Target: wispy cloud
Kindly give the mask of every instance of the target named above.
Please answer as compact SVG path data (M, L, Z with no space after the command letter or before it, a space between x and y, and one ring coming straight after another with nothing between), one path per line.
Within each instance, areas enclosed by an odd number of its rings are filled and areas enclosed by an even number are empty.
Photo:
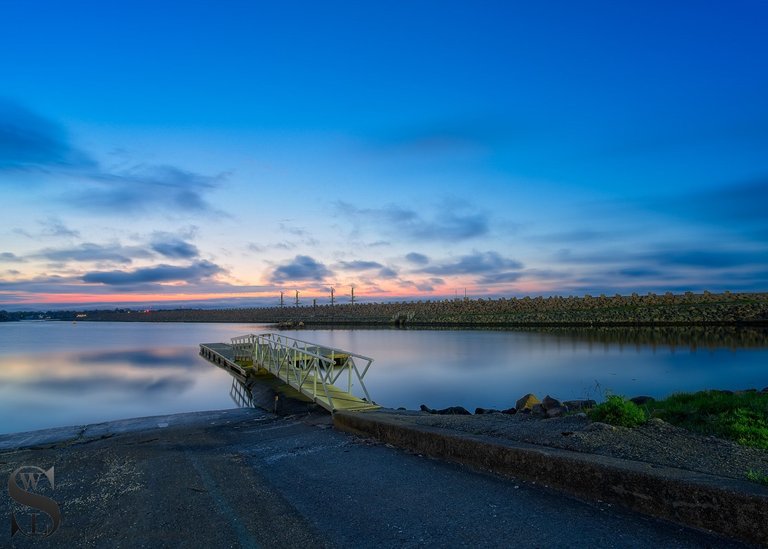
M24 259L11 252L2 252L0 255L0 261L5 262L13 263L24 262Z
M45 171L53 169L80 170L95 168L95 163L88 155L71 144L66 131L55 123L30 111L18 104L7 100L0 99L0 170L36 170Z
M468 210L465 206L446 205L434 218L426 218L419 212L393 204L382 208L360 208L342 201L336 202L336 208L359 226L373 227L390 235L394 238L401 237L409 240L430 241L461 241L486 235L489 230L488 214Z
M405 258L410 263L418 265L425 265L429 262L429 258L425 255L420 253L412 252L406 255Z
M416 272L443 276L462 275L487 275L494 274L498 275L505 272L515 270L519 270L523 268L523 264L516 260L503 257L497 252L491 251L485 252L475 252L471 254L462 256L455 260L438 263L420 269Z
M354 260L356 261L341 261L337 264L340 268L348 270L360 271L377 269L381 269L383 266L382 264L374 261Z
M39 251L31 257L44 259L49 261L62 262L72 261L79 262L109 261L117 263L127 264L132 262L134 258L147 258L152 256L146 250L140 247L125 247L117 243L113 243L108 245L103 245L92 243L84 243L74 247L57 249L49 248Z
M43 226L42 233L45 236L61 237L72 238L80 238L80 232L69 227L61 220L55 217L51 217L38 223Z
M173 259L191 259L196 257L200 254L198 248L194 245L177 236L167 233L158 232L153 235L150 246L152 250L165 257Z
M15 185L16 179L1 176L3 171L36 171L77 178L77 189L68 189L58 197L61 202L95 213L134 212L154 210L170 210L181 213L211 211L204 195L217 187L228 175L224 173L210 176L195 173L175 166L136 164L128 168L114 169L103 166L71 143L65 130L55 123L13 102L0 100L0 185ZM55 231L65 229L63 225L56 227L55 222L50 228ZM66 235L64 230L59 236Z
M183 282L188 283L202 280L223 272L222 268L208 261L200 261L187 266L175 266L162 264L157 266L140 268L130 271L115 270L111 271L97 271L89 272L82 276L82 280L87 283L102 284L113 286L124 286L147 283L170 282Z
M660 245L649 251L628 251L620 249L609 249L594 251L587 253L575 253L568 250L560 250L555 256L558 262L562 263L592 265L623 265L627 268L640 269L669 267L691 267L705 269L717 269L761 265L768 265L768 248L719 249L715 248L708 249L681 247L672 249L667 246Z
M270 278L273 283L280 283L300 281L314 281L318 282L322 281L327 277L333 274L327 267L310 256L302 255L297 255L293 260L274 269Z
M129 169L116 172L91 172L87 174L92 184L87 188L79 192L62 195L61 200L74 206L91 211L110 212L137 212L155 209L168 209L184 213L210 211L211 207L202 195L216 187L226 178L226 174L206 176L171 166L137 165Z

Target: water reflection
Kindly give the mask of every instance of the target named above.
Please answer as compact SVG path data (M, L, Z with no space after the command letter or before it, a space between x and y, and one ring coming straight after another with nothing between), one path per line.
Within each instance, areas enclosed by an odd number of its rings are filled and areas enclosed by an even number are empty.
M244 384L230 373L232 376L232 384L229 393L230 397L237 407L244 408L254 407L253 399L249 390Z
M423 403L434 408L461 405L471 410L477 407L508 409L524 393L549 394L562 399L583 398L601 398L608 392L633 396L641 394L662 397L674 392L717 388L734 390L755 387L759 389L768 385L768 349L764 330L645 328L558 329L527 330L314 330L286 331L287 335L331 346L349 349L375 358L375 362L365 380L374 401L392 407L416 408Z
M385 406L415 408L424 403L435 409L459 404L464 407L509 408L523 393L551 394L561 399L601 397L607 391L628 395L664 396L673 392L714 388L727 389L762 388L768 385L768 327L663 328L548 328L532 330L307 329L282 331L287 335L333 347L347 349L376 359L364 380L373 400ZM227 373L198 356L198 343L230 340L233 336L268 330L267 326L226 324L184 324L66 323L0 323L0 433L178 412L232 408L249 398Z
M65 377L57 376L50 376L45 379L17 381L13 384L17 390L28 391L34 391L38 393L86 395L96 392L115 392L124 397L148 396L161 397L165 394L178 394L192 387L194 383L191 379L180 375L165 375L128 379L119 375L99 375Z
M595 343L615 343L623 345L685 347L695 350L700 348L709 349L717 349L764 348L768 347L768 326L742 327L722 326L667 327L561 327L526 329L520 329L515 331L547 334L566 341L577 340Z
M193 411L233 408L227 393L232 379L224 372L209 368L197 354L199 341L211 339L228 339L233 328L239 333L254 330L254 326L229 326L225 328L208 326L99 324L37 323L0 323L0 433L16 432L50 427L91 423L125 418Z

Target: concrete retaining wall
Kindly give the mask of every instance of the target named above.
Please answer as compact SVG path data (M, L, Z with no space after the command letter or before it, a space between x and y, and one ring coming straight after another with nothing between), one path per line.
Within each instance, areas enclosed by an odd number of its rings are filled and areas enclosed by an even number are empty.
M768 488L753 483L643 463L466 434L438 428L405 424L387 418L384 413L339 413L334 414L334 426L340 430L368 436L433 457L454 461L500 474L534 481L579 497L622 505L635 511L695 527L710 530L735 539L768 546Z

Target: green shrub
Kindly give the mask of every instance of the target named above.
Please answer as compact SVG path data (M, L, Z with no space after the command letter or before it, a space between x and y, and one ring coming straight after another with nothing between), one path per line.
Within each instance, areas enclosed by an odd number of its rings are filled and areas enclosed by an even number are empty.
M588 412L588 417L594 421L598 421L618 426L631 427L643 424L647 421L646 413L639 406L619 395L609 395L607 399Z

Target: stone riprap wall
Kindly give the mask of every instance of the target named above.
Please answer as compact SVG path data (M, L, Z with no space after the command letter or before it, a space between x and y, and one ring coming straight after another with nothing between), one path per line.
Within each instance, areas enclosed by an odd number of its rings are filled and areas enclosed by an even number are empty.
M695 294L689 292L684 294L609 296L511 298L507 299L434 300L381 303L368 303L213 310L105 311L88 311L86 317L78 320L228 322L282 323L286 326L329 324L351 324L417 326L548 326L643 325L768 324L768 294L705 293Z

